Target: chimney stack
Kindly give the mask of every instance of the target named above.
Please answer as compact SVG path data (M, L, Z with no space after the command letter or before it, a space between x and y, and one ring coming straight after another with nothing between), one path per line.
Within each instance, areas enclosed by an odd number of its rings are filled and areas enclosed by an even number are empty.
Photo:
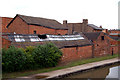
M82 26L82 32L86 32L88 23L88 19L83 19Z
M83 19L83 23L88 24L88 19Z
M102 28L102 26L99 27Z
M63 20L63 26L67 27L67 20Z
M63 24L67 24L67 20L63 20Z

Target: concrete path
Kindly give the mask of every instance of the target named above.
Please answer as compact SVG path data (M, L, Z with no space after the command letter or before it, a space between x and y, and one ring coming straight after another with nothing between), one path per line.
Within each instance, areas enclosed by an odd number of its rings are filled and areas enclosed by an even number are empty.
M120 62L120 59L116 58L113 59L105 60L97 62L90 63L77 66L63 69L58 70L49 72L41 73L28 76L20 77L13 80L21 80L19 79L23 80L27 80L25 79L32 80L36 80L35 77L36 76L49 76L44 79L47 79L57 77L65 75L76 72L90 69L97 67L98 67L109 64L118 62L119 60Z

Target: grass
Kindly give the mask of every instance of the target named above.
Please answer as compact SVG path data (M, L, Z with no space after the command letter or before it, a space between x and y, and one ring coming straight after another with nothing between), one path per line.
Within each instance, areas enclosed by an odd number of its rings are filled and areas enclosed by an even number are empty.
M87 59L76 61L69 63L68 64L64 66L60 66L48 68L46 68L35 70L28 70L20 72L4 73L3 72L3 76L2 74L3 78L14 78L24 76L26 76L39 73L48 72L52 71L66 68L75 66L89 63L94 62L105 60L114 58L118 57L118 54L114 54L113 56L109 55L104 57L95 58Z

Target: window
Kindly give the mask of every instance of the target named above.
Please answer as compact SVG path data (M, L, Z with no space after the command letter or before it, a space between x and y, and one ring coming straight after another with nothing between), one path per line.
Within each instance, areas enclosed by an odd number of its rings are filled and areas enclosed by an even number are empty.
M34 31L34 34L36 34L36 31Z
M101 40L104 40L104 36L101 36Z

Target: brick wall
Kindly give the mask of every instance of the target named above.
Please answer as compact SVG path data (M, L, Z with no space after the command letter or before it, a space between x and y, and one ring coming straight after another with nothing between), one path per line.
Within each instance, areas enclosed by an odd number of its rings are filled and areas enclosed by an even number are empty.
M63 55L59 64L65 63L78 60L87 58L91 58L92 56L92 46L85 46L81 47L75 47L67 48L63 48L61 49L63 53Z
M98 36L97 40L93 41L94 45L94 57L98 57L103 56L110 54L110 42L107 37L108 36L104 35L104 33L101 33L99 37ZM104 40L102 40L101 36L104 36Z
M4 33L8 32L8 29L5 27L9 24L7 23L11 23L10 22L13 18L4 17L0 17L2 24L1 22L2 26L1 24L0 26L2 29L3 34Z
M55 34L55 29L52 29L46 28L42 26L29 25L29 34L34 34L34 31L36 31L36 34Z
M67 26L69 30L68 33L71 34L72 34L72 30L74 32L79 32L77 33L84 32L100 32L102 30L95 30L91 27L86 24L88 23L68 23Z
M24 21L19 17L17 16L14 20L9 26L8 29L10 33L14 33L15 32L17 34L28 34L29 33L28 30L29 29L27 24L24 22L26 21Z
M111 30L108 32L113 33L120 33L120 30Z
M2 38L2 48L7 48L11 45L11 41L10 41L6 39Z
M119 53L118 52L119 48L118 50L119 42L119 41L113 39L107 36L107 37L110 42L110 54L112 54L112 50L113 50L113 54Z
M52 34L56 35L60 34L64 35L68 33L66 32L69 30L58 30L42 27L44 26L41 26L29 25L29 34L34 34L34 31L36 31L36 34Z
M68 34L68 30L56 30L56 34L58 35L59 34L63 35Z

